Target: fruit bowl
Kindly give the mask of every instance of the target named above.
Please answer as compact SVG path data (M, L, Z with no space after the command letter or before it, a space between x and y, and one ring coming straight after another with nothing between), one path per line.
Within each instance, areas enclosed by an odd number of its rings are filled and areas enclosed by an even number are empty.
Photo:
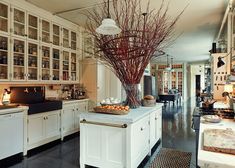
M129 113L129 108L128 106L112 105L107 105L105 106L98 106L94 108L94 112L101 113L109 114L124 115Z

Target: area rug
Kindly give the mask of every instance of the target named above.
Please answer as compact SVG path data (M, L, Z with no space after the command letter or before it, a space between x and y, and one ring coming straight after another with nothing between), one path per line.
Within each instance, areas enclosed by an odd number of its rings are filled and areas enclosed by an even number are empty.
M172 149L164 148L162 148L159 152L154 159L152 163L151 163L149 168L190 168L191 155L193 155L189 152L183 152Z

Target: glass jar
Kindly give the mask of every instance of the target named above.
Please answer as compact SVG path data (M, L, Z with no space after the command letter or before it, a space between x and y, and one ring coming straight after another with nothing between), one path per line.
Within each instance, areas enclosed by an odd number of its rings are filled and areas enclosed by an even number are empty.
M141 96L142 98L141 89L141 85L139 84L123 84L123 86L126 92L126 97L125 104L129 106L131 108L137 108L141 106Z

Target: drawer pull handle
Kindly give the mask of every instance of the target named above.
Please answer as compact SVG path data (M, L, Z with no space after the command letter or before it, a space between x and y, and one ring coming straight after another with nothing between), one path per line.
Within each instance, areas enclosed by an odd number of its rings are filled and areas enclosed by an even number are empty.
M96 125L107 126L121 128L127 128L127 124L121 124L123 125L118 124L104 123L90 121L86 121L84 118L81 122L80 120L80 123L85 124L91 124Z

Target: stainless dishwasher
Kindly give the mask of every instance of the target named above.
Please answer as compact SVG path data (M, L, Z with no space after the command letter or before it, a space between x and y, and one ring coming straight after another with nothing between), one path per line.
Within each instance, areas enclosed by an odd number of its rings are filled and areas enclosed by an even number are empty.
M1 114L0 112L0 160L16 154L24 152L23 151L23 112L21 111L22 112L11 113L5 114Z

